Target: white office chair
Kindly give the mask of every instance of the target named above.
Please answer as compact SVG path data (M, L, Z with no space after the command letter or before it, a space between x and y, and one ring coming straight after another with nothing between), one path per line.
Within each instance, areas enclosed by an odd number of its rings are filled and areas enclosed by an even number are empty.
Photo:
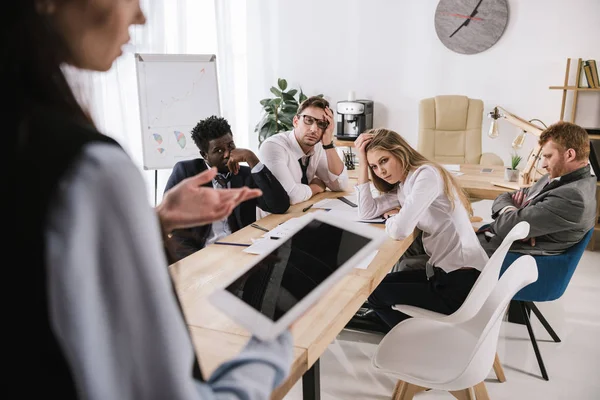
M490 400L484 382L492 366L503 316L507 309L510 301L519 290L537 280L538 273L535 259L528 254L516 260L501 277L479 311L470 319L455 324L427 318L413 318L402 321L389 332L380 343L372 360L373 367L382 372L393 375L399 379L393 396L393 400L410 400L416 393L429 389L447 390L458 399Z
M528 222L522 221L513 227L486 264L461 307L454 314L447 315L414 306L399 304L392 307L394 309L416 318L428 318L456 324L470 319L477 313L488 297L497 283L501 268L506 255L514 241L526 238L529 233L530 227ZM494 363L494 370L499 381L504 383L506 379L498 356L496 355Z

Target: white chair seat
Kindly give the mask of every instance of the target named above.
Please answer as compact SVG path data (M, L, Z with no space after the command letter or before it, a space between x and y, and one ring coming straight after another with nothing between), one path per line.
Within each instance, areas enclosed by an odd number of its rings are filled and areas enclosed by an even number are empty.
M457 380L472 356L473 351L479 339L479 335L446 323L433 320L422 320L410 319L402 322L392 329L383 339L380 343L373 359L373 365L384 372L395 375L400 379L428 388L448 390L447 383ZM442 357L449 353L448 349L453 349L450 357ZM491 369L493 359L488 362ZM454 387L450 389L462 389L462 387Z

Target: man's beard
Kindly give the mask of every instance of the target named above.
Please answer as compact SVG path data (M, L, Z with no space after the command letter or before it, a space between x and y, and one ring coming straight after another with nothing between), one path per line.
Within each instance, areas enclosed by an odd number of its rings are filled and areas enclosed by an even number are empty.
M552 178L563 176L566 172L565 162L563 161L558 162L560 163L555 164L555 165L552 170Z

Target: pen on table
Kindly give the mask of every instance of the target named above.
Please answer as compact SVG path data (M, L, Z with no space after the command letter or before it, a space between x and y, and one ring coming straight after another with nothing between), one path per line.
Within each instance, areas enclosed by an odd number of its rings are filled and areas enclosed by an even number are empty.
M257 229L267 232L269 232L269 230L257 224L253 223L249 226L251 226Z
M309 209L313 207L314 204L312 204L306 207L301 211L305 212L309 210Z
M248 244L239 243L225 242L215 242L212 244L223 245L229 245L233 246L248 247L252 245Z
M278 240L281 238L273 236L272 236L268 237L273 240Z

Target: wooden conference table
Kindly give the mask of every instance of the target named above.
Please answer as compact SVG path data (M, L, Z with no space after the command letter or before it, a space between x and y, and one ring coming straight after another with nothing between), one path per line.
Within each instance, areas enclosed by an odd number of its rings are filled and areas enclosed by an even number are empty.
M207 296L216 289L224 286L234 274L250 262L256 256L242 252L244 247L213 244L173 264L169 268L186 317L187 322L203 373L208 377L222 363L239 353L250 337L250 333L217 309L207 300ZM414 240L414 233L403 241L387 240L366 270L354 269L328 292L321 300L295 323L291 330L294 340L294 357L290 375L286 380L272 395L273 399L282 399L299 379L303 377L303 399L320 399L319 359L328 346L342 330ZM305 215L304 208L325 198L337 197L345 193L327 191L316 196L307 201L290 207L286 214L278 215L272 214L256 222L261 226L270 230L291 218ZM464 169L461 182L467 182L473 193L489 198L495 194L511 190L486 184L484 179L478 176L480 167ZM265 233L261 230L248 226L222 240L227 242L250 244L252 238L258 238ZM354 186L355 178L351 178L350 187ZM383 229L384 225L373 225ZM349 171L352 176L355 171Z

